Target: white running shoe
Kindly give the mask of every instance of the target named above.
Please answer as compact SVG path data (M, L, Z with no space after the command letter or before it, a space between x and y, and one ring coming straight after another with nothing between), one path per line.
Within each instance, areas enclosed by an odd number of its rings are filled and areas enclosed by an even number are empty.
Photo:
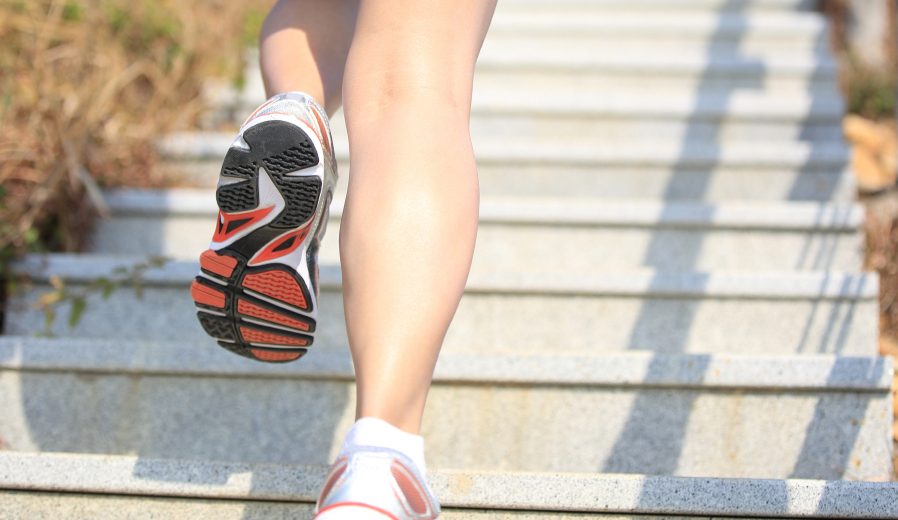
M434 520L440 516L440 505L430 490L423 475L419 473L410 459L398 451L385 448L362 446L340 455L332 466L316 506L315 520Z
M274 96L256 110L244 123L224 158L216 195L219 212L210 248L200 256L201 271L190 288L201 325L221 346L240 355L265 362L286 362L300 359L314 340L318 307L318 248L325 231L329 207L337 177L336 164L326 112L309 96L296 92Z

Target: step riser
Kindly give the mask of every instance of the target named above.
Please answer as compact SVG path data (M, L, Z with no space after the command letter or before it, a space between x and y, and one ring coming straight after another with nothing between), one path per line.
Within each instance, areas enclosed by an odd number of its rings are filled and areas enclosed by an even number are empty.
M59 494L0 491L0 516L7 520L24 520L36 518L95 518L114 519L167 518L183 520L203 520L211 518L218 520L269 520L273 518L313 518L314 504L253 501L246 503L231 501L216 501L185 499ZM444 510L439 517L443 520L552 520L583 518L579 513L495 512L468 510ZM663 520L657 516L602 515L611 520ZM680 517L684 520L699 520L698 517Z
M571 273L599 273L609 270L648 266L660 270L828 270L851 270L862 264L862 237L859 233L841 232L679 229L643 227L594 227L571 225L511 225L486 222L480 225L473 267L474 272L505 270L536 272L545 271L546 267ZM215 216L211 214L194 217L164 217L118 216L99 222L95 229L91 251L98 253L141 255L158 255L193 260L208 247ZM331 219L320 255L322 263L339 262L338 241L340 223L338 219Z
M891 415L889 393L780 393L650 389L527 387L495 387L437 384L430 390L422 433L427 441L428 464L442 468L539 471L611 472L733 477L849 479L879 480L888 476L889 454L886 436ZM84 376L75 374L0 372L2 433L11 450L135 454L155 458L185 458L290 464L326 464L334 457L341 435L354 420L354 388L346 382L149 376Z
M213 518L217 520L257 520L298 518L313 518L314 504L253 501L247 503L228 500L220 501L196 499L149 497L133 497L89 494L81 495L66 493L59 494L42 492L0 491L0 517L9 520L26 520L38 518L50 518L139 519L162 518L185 520L201 520ZM453 518L452 513L444 514L440 518ZM503 514L499 513L495 516L484 516L491 519Z
M467 292L445 338L445 351L535 354L548 352L590 353L652 348L662 352L736 352L748 354L836 353L850 355L876 355L878 306L874 299L848 300L705 298L681 297L676 295L635 297L611 296L477 293ZM79 325L70 329L67 323L68 308L61 308L53 330L57 336L100 338L178 340L207 338L196 319L186 283L175 286L146 286L140 299L130 287L117 290L106 300L91 297ZM316 349L344 348L346 344L342 297L333 288L321 292ZM33 303L45 286L37 285L30 294L12 299L6 322L6 334L28 335L43 331L44 315Z
M135 497L93 495L61 494L38 492L0 491L0 517L9 520L29 520L37 518L67 518L140 519L163 518L185 520L248 520L303 519L312 518L315 506L310 503L287 503L275 501L255 501L211 500L176 498ZM582 513L484 511L466 509L454 510L444 508L440 520L544 520L583 519ZM610 520L665 520L659 516L607 514L600 517ZM698 517L678 517L679 520L703 520ZM719 520L738 520L725 517L714 517Z
M633 199L694 200L711 202L756 200L761 201L829 201L844 202L854 200L855 190L853 179L841 170L817 171L813 169L798 171L723 167L704 170L699 168L628 168L552 165L498 165L481 163L478 167L481 196L540 197L593 197L599 199L629 198ZM218 180L221 158L197 161L169 161L161 166L166 174L181 179L186 185L200 187L214 187ZM338 189L344 194L350 171L347 162L341 162Z

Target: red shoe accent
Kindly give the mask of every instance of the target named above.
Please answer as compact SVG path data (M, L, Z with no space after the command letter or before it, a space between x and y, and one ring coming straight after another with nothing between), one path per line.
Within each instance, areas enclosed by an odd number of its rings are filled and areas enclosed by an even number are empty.
M266 217L274 208L274 205L269 207L235 213L227 213L220 211L213 238L213 242L221 242L226 240L235 234L243 228L259 221Z
M326 150L330 148L331 144L328 137L327 126L325 122L324 122L316 109L313 108L309 111L312 112L315 118L319 128L317 132L319 138L322 143L324 149Z
M288 272L274 270L257 273L247 274L243 279L242 284L244 288L249 289L266 296L292 305L302 310L309 311L309 306L303 293L301 288L293 277Z
M308 323L286 316L278 312L273 311L269 309L258 306L243 299L238 299L238 312L244 315L259 318L270 322L288 326L304 331L309 331L310 327Z
M275 362L288 361L292 361L300 358L304 353L299 351L287 352L280 352L251 348L250 351L257 359L264 361L271 361Z
M237 264L237 259L229 256L219 254L213 250L207 250L200 255L200 265L202 269L220 276L224 278L229 278L232 274Z
M305 239L310 229L312 221L310 220L304 227L284 233L270 242L264 247L258 251L248 263L249 266L257 265L266 261L278 258L287 255L299 247Z
M335 463L320 493L319 497L327 497L334 486L344 474L348 466L348 460L345 456L341 456Z
M279 345L306 346L310 343L306 339L292 337L284 335L267 332L261 330L240 326L240 332L245 342L250 343L262 343Z
M391 466L391 472L407 502L411 508L414 515L423 515L428 513L428 502L424 491L408 469L398 461L394 461Z
M218 308L225 308L225 294L213 288L194 280L191 285L191 294L196 303L202 304Z

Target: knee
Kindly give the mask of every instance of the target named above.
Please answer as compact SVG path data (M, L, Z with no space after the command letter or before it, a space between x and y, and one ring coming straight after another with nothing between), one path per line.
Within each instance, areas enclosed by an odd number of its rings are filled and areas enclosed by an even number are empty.
M348 118L370 120L401 113L418 117L425 117L430 114L449 112L467 116L471 101L470 82L459 81L454 78L439 74L432 74L425 70L412 71L406 70L397 70L386 68L365 74L353 74L351 69L347 68L343 86L344 110Z

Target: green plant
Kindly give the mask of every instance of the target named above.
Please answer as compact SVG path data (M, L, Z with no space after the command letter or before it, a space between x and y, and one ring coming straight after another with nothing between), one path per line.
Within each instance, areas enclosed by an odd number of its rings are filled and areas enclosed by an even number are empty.
M53 336L53 329L60 308L68 307L68 325L71 329L77 326L87 308L90 298L95 295L107 300L119 287L131 286L138 298L142 298L144 277L148 270L164 267L168 259L164 257L150 257L146 261L134 264L128 267L122 266L115 269L110 277L102 277L92 280L87 285L72 285L62 278L52 277L49 281L52 289L40 295L34 306L44 314L44 325L43 336Z

